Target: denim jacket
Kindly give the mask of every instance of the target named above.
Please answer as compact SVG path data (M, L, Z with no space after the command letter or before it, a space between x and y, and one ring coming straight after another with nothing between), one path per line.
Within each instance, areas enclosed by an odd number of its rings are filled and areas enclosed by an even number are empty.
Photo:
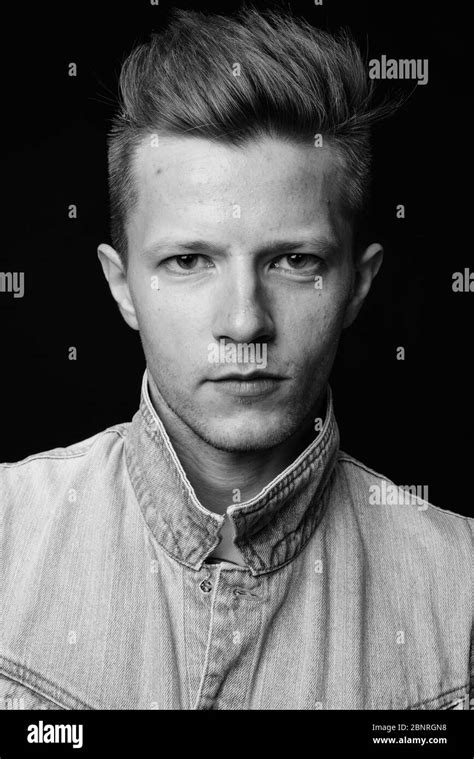
M139 409L131 422L111 427L78 444L33 455L20 462L0 466L2 613L0 656L0 709L199 710L469 709L472 625L472 520L416 499L394 501L384 495L397 491L391 482L341 451L330 388L323 428L307 449L255 497L244 503L230 503L226 511L246 566L205 562L216 546L225 517L207 510L197 499L149 397L145 372Z

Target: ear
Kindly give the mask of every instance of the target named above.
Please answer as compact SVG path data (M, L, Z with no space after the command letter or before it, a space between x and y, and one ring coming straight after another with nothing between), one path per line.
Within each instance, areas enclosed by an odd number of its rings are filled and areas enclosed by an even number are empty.
M130 294L125 267L117 251L108 244L102 244L98 246L97 252L106 279L109 285L110 290L117 303L122 316L128 325L137 331L139 328L135 310Z
M351 297L347 306L344 319L343 328L347 328L352 324L359 312L365 299L369 292L373 280L379 271L383 258L383 247L378 243L373 243L360 255L354 264L355 270Z

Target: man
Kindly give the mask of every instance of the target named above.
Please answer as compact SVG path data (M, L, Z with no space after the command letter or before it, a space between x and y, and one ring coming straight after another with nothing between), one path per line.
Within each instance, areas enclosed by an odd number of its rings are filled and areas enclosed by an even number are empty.
M5 584L1 687L4 704L22 703L26 709L468 709L471 626L471 521L410 494L341 451L328 380L341 332L355 320L382 262L382 246L364 239L362 220L368 192L371 123L382 114L371 106L366 70L356 46L345 34L335 38L287 15L246 10L231 19L179 11L166 29L130 54L121 71L121 109L110 134L109 157L113 247L102 243L97 251L111 291L126 322L140 333L146 360L140 408L130 423L119 424L69 448L49 451L1 468Z

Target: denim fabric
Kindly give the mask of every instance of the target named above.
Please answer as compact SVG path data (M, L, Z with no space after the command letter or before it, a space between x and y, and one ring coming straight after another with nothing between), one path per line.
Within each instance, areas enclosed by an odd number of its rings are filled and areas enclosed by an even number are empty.
M33 455L21 462L0 466L2 594L2 634L0 652L0 709L32 709L327 710L340 709L468 709L472 624L472 520L419 501L403 505L372 505L369 496L371 486L391 485L388 480L339 450L339 437L330 389L323 429L299 458L251 500L226 509L247 566L205 562L218 542L223 518L200 505L149 398L145 373L139 410L131 422L112 427L76 445Z

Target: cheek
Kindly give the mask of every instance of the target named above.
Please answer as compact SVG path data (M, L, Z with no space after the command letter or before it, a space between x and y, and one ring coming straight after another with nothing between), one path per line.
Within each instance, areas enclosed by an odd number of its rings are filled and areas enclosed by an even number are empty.
M207 353L202 345L201 327L189 299L170 297L163 293L142 282L140 286L135 288L132 295L142 340L149 353L169 365L189 363L192 356L199 352L207 357Z
M286 339L297 348L300 353L311 348L311 353L324 350L336 341L342 328L346 304L346 292L322 292L315 289L312 293L294 303L292 308L286 308L286 316L284 324L284 331Z
M332 361L335 354L341 330L341 320L336 312L334 312L329 309L321 309L316 319L309 322L303 338L304 342L300 347L300 355L304 364L312 369L316 366L321 367L327 363Z
M166 296L163 291L163 285L158 274L154 271L148 272L143 272L139 271L129 278L129 282L130 292L141 331L149 333L155 331L159 325L167 326L169 322L175 315L176 310L170 309ZM169 330L159 330L164 332Z

